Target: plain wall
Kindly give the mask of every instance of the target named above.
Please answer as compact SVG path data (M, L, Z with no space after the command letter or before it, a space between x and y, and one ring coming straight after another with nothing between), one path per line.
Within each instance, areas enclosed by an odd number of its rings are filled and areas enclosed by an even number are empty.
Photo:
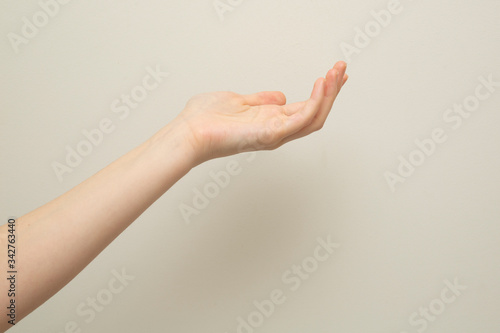
M75 1L46 8L52 15L43 14L39 1L3 1L1 5L0 78L0 161L2 224L11 216L21 216L65 192L154 134L179 113L191 95L225 89L246 94L267 90L281 90L290 103L308 98L315 78L322 77L337 60L347 60L350 77L322 130L274 151L212 160L192 170L151 207L73 281L9 332L70 333L72 324L83 332L211 332L215 333L384 332L500 332L500 131L500 85L485 86L484 81L500 82L500 1L491 0L383 1L311 0L307 1L221 0L219 6L227 11L218 14L213 0L167 1ZM59 179L52 165L65 163L68 147L75 149L85 138L81 131L94 129L107 117L115 128L75 167ZM212 176L237 162L240 170L189 222L181 215L182 204L192 206L196 190L204 191ZM149 68L170 73L127 115L115 112L122 95L138 89ZM117 293L111 293L109 285L122 272L131 277ZM329 240L337 245L329 254L317 247ZM106 303L99 311L88 305L89 297ZM239 317L257 327L243 328ZM41 26L30 32L26 20ZM281 301L272 308L267 301L273 297ZM465 103L463 117L455 111ZM255 301L266 309L259 315ZM367 30L371 37L363 38L359 32ZM392 9L390 18L379 13ZM419 165L410 168L403 159Z

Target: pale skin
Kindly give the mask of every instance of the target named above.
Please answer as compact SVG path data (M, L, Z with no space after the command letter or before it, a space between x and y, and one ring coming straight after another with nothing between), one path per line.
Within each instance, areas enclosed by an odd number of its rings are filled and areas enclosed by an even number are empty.
M284 94L280 92L264 92L248 95L242 95L231 92L216 92L197 95L190 99L181 113L152 137L74 188L44 205L17 219L18 248L17 265L18 274L16 301L16 323L40 306L73 279L102 251L152 204L174 184L194 167L208 160L252 150L273 150L288 142L305 136L322 128L338 94L348 78L345 62L338 62L327 73L325 77L316 80L310 98L306 101L287 104ZM11 327L6 318L8 280L0 278L0 331L3 332ZM7 225L1 225L0 230L0 270L2 277L7 270Z

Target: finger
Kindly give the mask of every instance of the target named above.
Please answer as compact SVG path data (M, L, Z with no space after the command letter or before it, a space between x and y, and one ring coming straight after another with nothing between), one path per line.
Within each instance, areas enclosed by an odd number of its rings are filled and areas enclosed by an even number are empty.
M347 64L342 61L338 61L334 66L327 74L334 74L336 71L338 75L334 75L333 81L328 81L332 83L332 84L326 92L326 96L331 95L342 86L342 82L347 68Z
M303 136L318 130L322 128L330 112L337 95L340 89L339 86L341 85L343 76L345 75L346 65L344 62L337 62L333 68L329 70L326 76L325 85L325 90L324 92L325 96L318 111L313 118L311 122L307 125L307 129L305 128L300 131L303 133L297 134ZM296 138L300 136L294 137Z
M283 107L283 114L289 118L285 120L281 133L281 140L274 144L271 149L275 149L285 143L307 135L322 128L329 114L335 100L345 80L346 63L341 61L336 63L332 69L327 72L326 79L321 78L316 81L310 99L304 102L292 103Z
M343 83L342 81L342 86L346 83L349 78L350 77L346 74L344 74Z
M341 83L340 78L343 74L342 69L333 68L327 73L326 77L325 98L323 101L319 114L320 117L325 117L331 109L334 101L339 91L339 87Z
M242 95L245 104L250 106L267 105L286 105L286 96L282 92L276 91L264 91L266 92L261 92L253 94L247 95Z
M339 62L326 74L326 81L325 98L323 102L320 110L315 118L315 125L312 126L318 128L314 130L320 129L328 116L332 108L334 102L342 86L343 77L345 76L346 66L345 62Z
M284 114L289 116L301 110L304 106L306 102L301 101L303 102L298 102L285 105L284 106ZM327 74L326 84L325 91L325 96L327 96L328 87L332 85L331 80L327 80L329 75L332 70L343 71L345 72L346 66L345 62L337 62L334 66ZM344 84L347 79L345 77L348 74L344 74L344 78L342 85ZM337 89L338 91L340 90L337 84L336 86L338 87L332 89ZM334 83L333 81L333 85L335 85L335 81Z
M297 132L282 139L273 149L275 149L281 146L286 143L308 135L315 131L316 131L322 128L331 109L331 105L326 114L322 114L318 113L312 123L307 126L303 128ZM344 73L342 79L342 85L337 89L339 91L348 79L348 75ZM330 77L327 73L327 77L331 80L337 78ZM332 69L329 73L334 71ZM335 98L338 93L335 94Z
M324 99L325 85L325 78L319 78L315 82L310 98L304 102L303 107L298 111L290 115L287 119L285 123L285 131L286 135L284 137L291 135L306 126L310 124L316 114L320 109Z

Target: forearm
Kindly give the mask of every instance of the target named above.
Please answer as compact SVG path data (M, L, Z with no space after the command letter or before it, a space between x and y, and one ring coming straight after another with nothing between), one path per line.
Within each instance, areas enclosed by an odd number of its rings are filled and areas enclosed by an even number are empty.
M168 125L149 140L134 149L68 192L17 220L18 244L18 267L19 275L17 300L18 298L17 319L19 320L43 303L70 281L86 266L111 242L167 190L193 167L193 150L185 136L187 132L183 130L181 125ZM0 267L5 268L6 257L0 260ZM0 232L5 233L5 225ZM1 297L5 294L2 290Z

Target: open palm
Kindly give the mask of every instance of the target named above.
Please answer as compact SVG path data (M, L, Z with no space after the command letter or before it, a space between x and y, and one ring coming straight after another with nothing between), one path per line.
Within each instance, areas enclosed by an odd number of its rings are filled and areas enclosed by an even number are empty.
M325 78L316 79L310 98L305 101L287 104L285 95L281 92L261 92L249 95L243 95L232 92L216 92L197 95L190 99L176 120L186 123L191 129L193 136L193 143L200 158L200 162L214 158L226 156L246 151L257 150L270 150L275 149L288 142L307 135L322 128L336 98L348 77L345 73L347 65L343 62L337 62L333 68L329 70Z

